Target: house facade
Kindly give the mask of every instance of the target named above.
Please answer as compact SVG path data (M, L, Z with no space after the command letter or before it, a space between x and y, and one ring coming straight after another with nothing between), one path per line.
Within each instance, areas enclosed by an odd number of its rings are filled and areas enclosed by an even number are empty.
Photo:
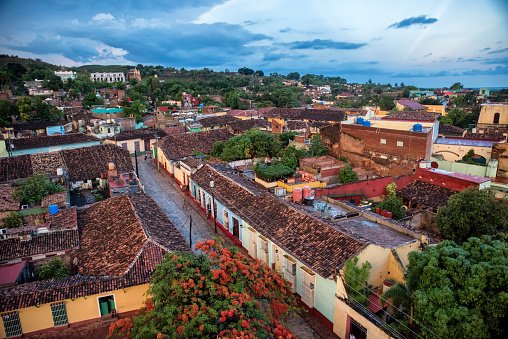
M120 82L125 82L126 78L124 73L119 73L121 72L113 73L98 72L94 73L90 73L90 80L96 82L105 82L109 83Z
M382 279L392 278L401 281L403 269L399 262L390 257L392 251L400 251L402 256L419 245L418 235L408 230L403 234L388 228L388 220L379 220L371 216L369 220L352 211L356 217L338 224L331 224L271 195L265 190L254 185L231 170L218 165L206 164L190 177L190 192L195 201L209 216L215 220L216 224L234 243L248 251L251 257L258 259L281 274L291 283L294 293L299 295L303 304L327 326L342 338L346 331L346 318L350 311L343 308L344 301L339 301L336 297L340 269L346 260L358 255L360 260L372 262L372 281L378 286ZM360 229L367 238L372 227L376 230L370 240L352 235ZM386 243L375 239L391 239Z

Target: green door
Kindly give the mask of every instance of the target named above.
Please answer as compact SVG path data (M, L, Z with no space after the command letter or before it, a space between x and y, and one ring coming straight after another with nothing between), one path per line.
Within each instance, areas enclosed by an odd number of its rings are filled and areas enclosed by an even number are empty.
M108 301L106 300L100 302L100 310L101 316L103 316L109 314L108 303Z

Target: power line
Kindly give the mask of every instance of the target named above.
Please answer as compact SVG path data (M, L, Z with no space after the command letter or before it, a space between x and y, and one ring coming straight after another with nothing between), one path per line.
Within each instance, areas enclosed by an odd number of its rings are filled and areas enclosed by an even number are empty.
M423 325L417 321L411 316L400 309L392 305L396 310L403 314L423 328L431 333L438 338L440 338L441 337L427 327ZM374 290L369 288L369 291L376 296L381 299L382 296L374 291ZM348 277L348 279L352 279L359 283L363 284L366 282L359 281L359 280L352 277ZM351 288L353 287L344 281L344 284ZM382 311L386 313L386 311L382 310ZM392 318L396 320L396 318L392 317Z

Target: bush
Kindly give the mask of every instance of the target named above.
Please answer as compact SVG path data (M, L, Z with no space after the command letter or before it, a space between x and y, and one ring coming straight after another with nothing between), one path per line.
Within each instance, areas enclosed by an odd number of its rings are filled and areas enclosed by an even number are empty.
M256 176L266 181L273 181L284 178L288 177L294 174L295 170L287 166L282 163L278 163L273 165L268 165L259 163L254 166L254 170L256 174Z
M22 222L22 218L19 212L11 212L8 217L4 218L3 223L4 221L4 227L9 228L15 228L20 227Z
M153 275L145 308L129 323L120 320L110 326L110 336L118 335L123 337L130 336L137 338L295 338L281 323L293 312L298 311L290 286L280 275L258 260L254 260L236 248L226 248L219 240L207 240L196 243L196 249L204 254L195 255L191 253L175 253L167 255L162 263L158 265Z
M379 207L380 209L390 211L393 215L393 219L398 220L402 219L406 216L406 212L404 208L403 207L402 199L394 195L389 195L383 202L379 203L376 207Z
M53 258L52 260L45 264L40 267L38 271L38 276L40 280L53 279L51 278L58 279L64 278L69 275L69 271L60 258Z
M366 296L365 290L370 273L371 265L368 261L364 262L361 267L358 267L358 257L354 257L353 259L349 259L345 262L344 269L344 277L348 294L348 297L360 303L360 304L367 305L369 301L367 294Z
M358 181L358 177L357 173L353 171L352 167L348 164L340 171L339 176L339 182L343 184L356 182Z
M50 181L47 175L38 173L21 182L12 195L23 203L32 204L40 204L43 198L51 194L58 193L63 191L63 187L57 184Z

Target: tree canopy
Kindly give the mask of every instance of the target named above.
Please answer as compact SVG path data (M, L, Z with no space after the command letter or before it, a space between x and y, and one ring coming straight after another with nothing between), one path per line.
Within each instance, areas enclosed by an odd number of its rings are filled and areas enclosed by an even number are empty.
M415 251L409 253L409 264L405 277L406 282L405 291L409 300L404 303L413 311L405 310L407 323L411 323L411 319L407 319L408 314L413 313L413 322L409 325L422 333L424 337L457 338L499 338L506 337L508 326L508 269L508 246L506 242L485 237L481 238L471 238L461 246L451 241L444 241L434 247L428 247L422 252Z
M478 237L484 235L494 235L508 232L508 207L501 201L495 198L493 192L489 190L479 190L476 188L470 188L451 196L448 200L447 206L439 207L437 215L437 222L441 235L446 239L452 240L460 244L465 241L470 237Z
M289 338L292 334L281 324L291 312L297 310L294 297L287 282L277 273L261 262L253 260L236 248L226 248L219 240L208 240L197 243L196 248L205 254L179 253L167 255L164 261L155 270L149 290L151 297L147 302L147 306L133 321L132 325L121 321L110 326L110 335L117 333L142 338L176 337L197 338L237 338L243 336L265 338L272 337Z
M47 175L38 173L33 175L25 180L21 181L14 191L13 196L18 199L23 203L32 204L39 204L45 196L63 191L63 188L59 185L50 181Z
M38 278L41 280L52 279L59 279L67 277L69 275L69 271L60 258L53 258L48 262L41 266L37 271Z

